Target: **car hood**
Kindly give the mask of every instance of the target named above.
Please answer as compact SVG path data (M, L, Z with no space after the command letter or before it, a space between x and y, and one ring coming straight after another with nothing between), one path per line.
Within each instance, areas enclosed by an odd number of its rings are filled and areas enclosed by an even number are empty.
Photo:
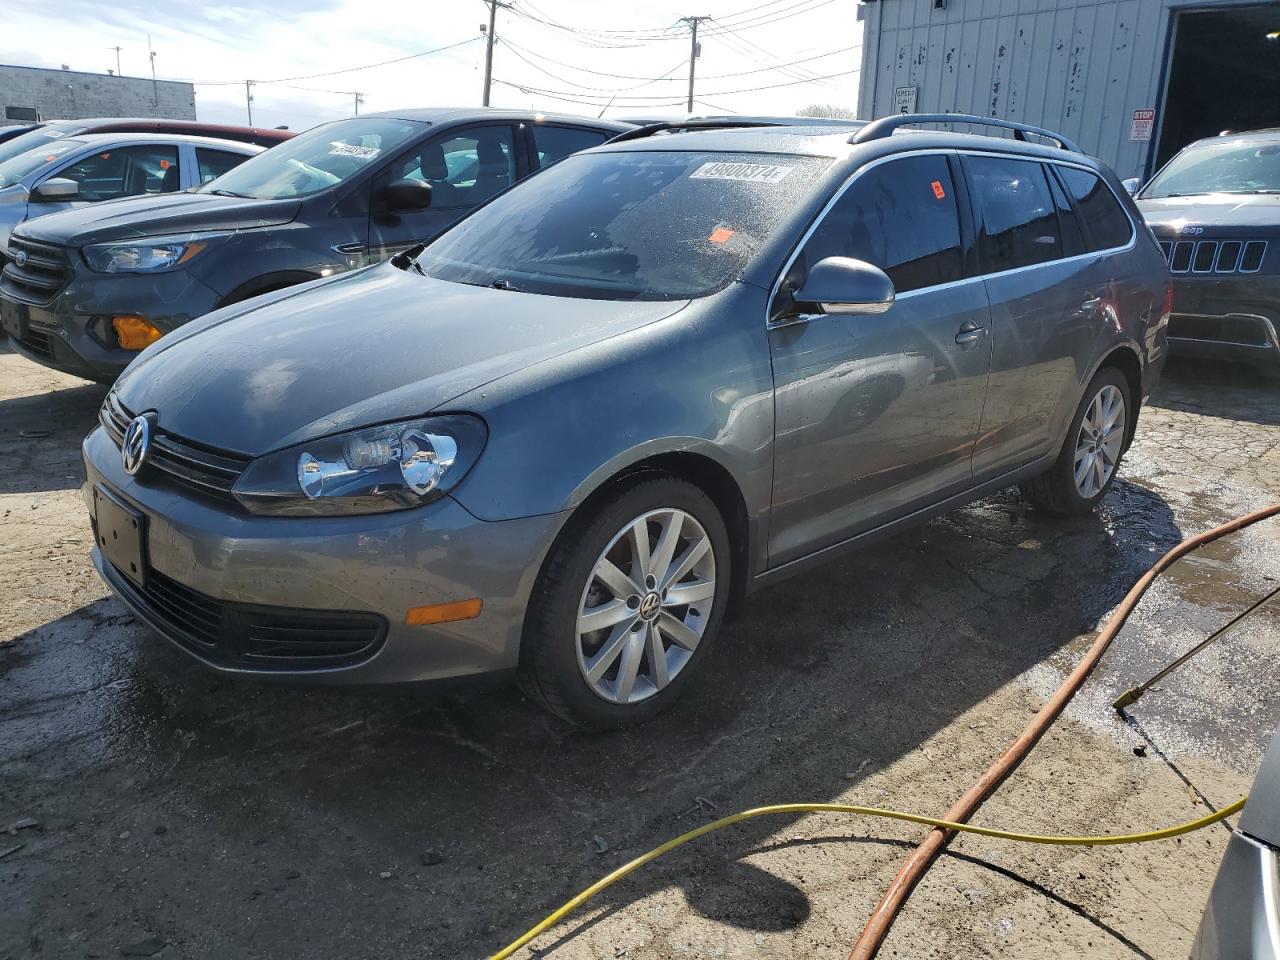
M131 197L91 204L43 217L24 228L23 233L33 239L61 245L80 246L91 243L188 232L245 229L289 223L296 217L301 205L298 200L268 200L246 199L196 193L176 193L151 196Z
M1280 195L1207 194L1205 195L1138 200L1137 204L1146 221L1161 238L1186 233L1202 234L1195 229L1187 232L1186 228L1203 228L1204 236L1267 236L1280 235Z
M234 307L215 312L163 339L128 369L115 388L120 401L133 413L156 411L158 428L190 441L250 456L357 427L427 414L447 407L450 400L491 381L566 352L678 313L688 302L621 302L552 297L450 283L383 265L306 285L250 310Z

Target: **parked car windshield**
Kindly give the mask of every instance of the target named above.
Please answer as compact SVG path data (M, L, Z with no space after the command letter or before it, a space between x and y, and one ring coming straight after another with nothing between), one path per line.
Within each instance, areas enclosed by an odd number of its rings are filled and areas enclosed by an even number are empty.
M201 187L200 192L225 194L260 199L279 199L301 197L321 192L348 180L409 140L425 132L430 125L408 120L370 117L348 119L313 128L258 155Z
M84 141L63 138L50 140L35 147L0 162L0 189L18 182L33 172L57 162L60 158L72 151L86 146ZM24 139L20 137L14 140Z
M1142 200L1215 193L1255 194L1260 193L1280 193L1280 143L1264 141L1245 142L1234 141L1220 144L1212 143L1188 148L1173 159L1140 194Z
M784 216L790 212L830 160L789 155L643 151L592 153L573 155L478 210L429 246L417 263L430 276L455 282L569 297L628 300L683 299L711 294L734 279Z
M67 132L52 126L43 126L27 132L0 144L0 164L28 151L52 144L63 139L67 136Z

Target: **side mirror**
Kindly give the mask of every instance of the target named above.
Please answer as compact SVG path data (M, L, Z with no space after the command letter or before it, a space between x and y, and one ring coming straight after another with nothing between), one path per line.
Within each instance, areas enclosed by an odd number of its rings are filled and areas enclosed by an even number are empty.
M387 184L382 190L379 197L382 208L388 212L406 212L424 210L430 207L432 200L432 190L431 185L423 181L411 179L399 179Z
M895 291L892 281L882 270L864 261L841 257L830 257L822 260L809 269L806 279L793 295L796 308L801 312L848 315L885 313L892 305L895 298Z
M1130 196L1136 196L1142 185L1141 178L1134 177L1123 180L1122 185Z
M38 186L34 191L35 196L43 200L52 201L73 199L79 195L79 183L66 178L50 178Z

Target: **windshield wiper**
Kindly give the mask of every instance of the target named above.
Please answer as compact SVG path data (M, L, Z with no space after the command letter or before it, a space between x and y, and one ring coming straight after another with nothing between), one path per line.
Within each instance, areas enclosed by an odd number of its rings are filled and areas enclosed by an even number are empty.
M250 198L246 195L221 189L213 189L213 190L204 191L209 194L237 198Z
M491 288L507 291L520 292L520 288L508 280L500 278L490 284Z
M402 270L406 270L411 267L420 274L426 276L420 265L416 262L416 258L422 254L426 247L425 243L419 243L391 257L389 262L394 266Z

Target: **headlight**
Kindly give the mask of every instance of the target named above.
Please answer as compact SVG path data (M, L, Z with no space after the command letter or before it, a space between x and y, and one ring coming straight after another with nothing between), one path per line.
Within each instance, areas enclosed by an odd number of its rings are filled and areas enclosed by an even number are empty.
M480 419L463 415L450 415L378 426L316 440L269 454L250 463L233 488L236 498L253 513L277 515L323 515L376 513L415 507L443 495L459 482L479 456L488 434Z
M210 242L224 235L203 233L182 236L150 238L144 241L113 242L89 245L83 248L83 257L92 270L104 273L145 273L163 271L188 262L209 246Z

